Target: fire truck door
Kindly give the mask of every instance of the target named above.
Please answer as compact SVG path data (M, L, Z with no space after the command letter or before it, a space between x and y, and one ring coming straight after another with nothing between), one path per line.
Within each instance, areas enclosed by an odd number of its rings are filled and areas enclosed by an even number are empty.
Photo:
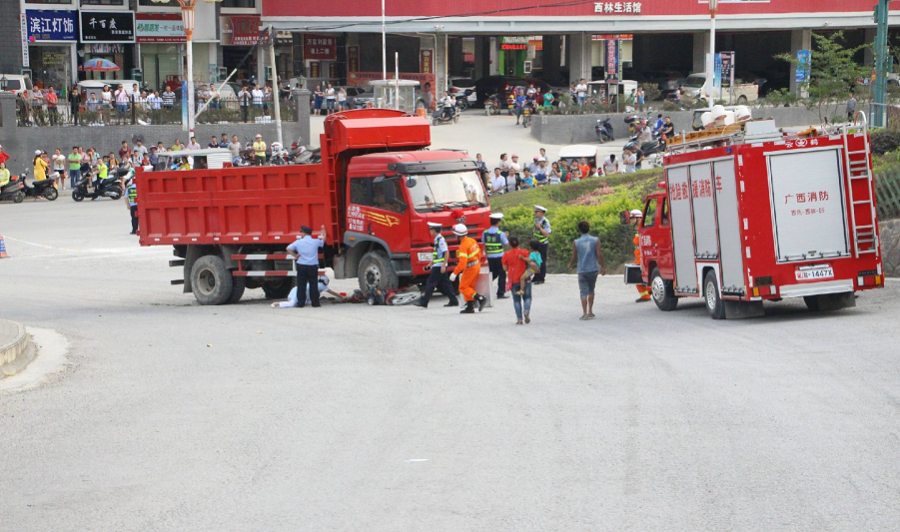
M675 271L675 293L698 293L698 284L695 263L691 206L690 202L691 192L687 166L668 168L666 172L670 212Z
M713 184L710 163L706 163L690 165L691 192L695 250L695 257L699 260L714 260L718 258L718 248L714 199L712 194Z
M715 189L716 209L717 215L721 270L723 293L738 293L744 290L744 270L737 193L734 158L713 162Z

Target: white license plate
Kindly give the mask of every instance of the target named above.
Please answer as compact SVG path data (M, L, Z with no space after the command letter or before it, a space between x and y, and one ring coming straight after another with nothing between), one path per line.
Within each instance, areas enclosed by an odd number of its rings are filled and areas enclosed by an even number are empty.
M824 267L823 268L819 268L807 270L799 270L795 271L796 279L798 281L808 281L830 279L834 277L834 272L832 267Z

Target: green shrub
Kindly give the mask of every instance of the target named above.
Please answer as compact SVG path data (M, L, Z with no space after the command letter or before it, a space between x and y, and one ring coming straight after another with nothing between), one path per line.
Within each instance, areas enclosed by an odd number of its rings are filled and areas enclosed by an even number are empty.
M900 131L883 129L871 133L871 149L874 154L884 154L891 151L897 150L900 145Z

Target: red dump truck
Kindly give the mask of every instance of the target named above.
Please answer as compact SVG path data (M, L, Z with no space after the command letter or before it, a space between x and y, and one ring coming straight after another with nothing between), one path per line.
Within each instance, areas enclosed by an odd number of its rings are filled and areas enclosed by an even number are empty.
M762 301L802 297L810 310L832 310L855 305L855 291L884 287L868 134L864 126L825 136L784 136L771 121L756 121L717 136L708 132L670 147L670 154L665 157L665 179L660 191L647 197L639 227L641 263L626 270L626 282L649 284L654 301L662 311L674 310L680 298L702 298L712 319L759 316L763 314Z
M183 277L171 283L184 285L184 293L193 292L200 304L211 305L238 302L246 288L262 288L268 298L285 298L293 285L294 264L286 254L286 246L294 241L301 225L326 229L326 243L319 266L333 268L337 279L357 277L364 293L375 287L388 290L420 281L426 276L433 253L427 222L441 223L453 257L459 244L450 227L464 222L477 240L489 225L490 207L474 161L461 151L425 149L430 145L430 125L422 118L391 110L368 109L337 113L326 118L321 143L322 163L284 166L239 167L205 170L137 172L141 246L172 245L176 258L169 265L183 267Z

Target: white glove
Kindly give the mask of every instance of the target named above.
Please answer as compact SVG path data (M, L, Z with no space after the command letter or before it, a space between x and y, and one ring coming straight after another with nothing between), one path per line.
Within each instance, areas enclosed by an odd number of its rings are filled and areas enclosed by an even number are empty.
M449 279L450 279L451 282L455 282L458 274L454 273L452 274L451 274Z

